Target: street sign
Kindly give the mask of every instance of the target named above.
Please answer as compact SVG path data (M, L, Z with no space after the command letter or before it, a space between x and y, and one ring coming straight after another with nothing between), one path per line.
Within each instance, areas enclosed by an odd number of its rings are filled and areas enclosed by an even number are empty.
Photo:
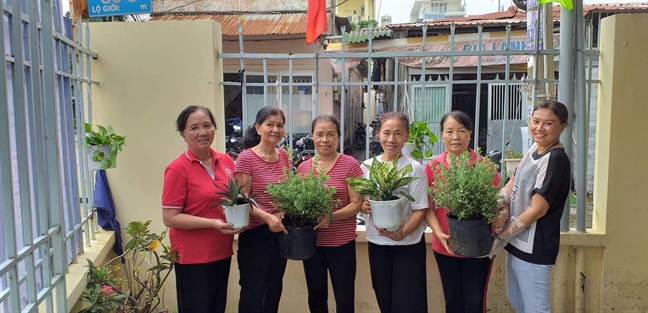
M152 12L152 0L87 0L89 17L101 17L134 14L148 14Z

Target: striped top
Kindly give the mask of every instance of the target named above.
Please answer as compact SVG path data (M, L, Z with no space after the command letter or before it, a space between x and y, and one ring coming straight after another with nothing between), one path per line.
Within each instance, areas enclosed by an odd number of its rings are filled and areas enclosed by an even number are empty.
M361 177L363 173L357 160L350 156L341 154L336 162L328 172L329 180L324 184L334 188L336 191L333 197L340 200L340 204L332 209L334 212L343 208L350 203L350 199L346 179L350 177ZM354 215L347 218L333 221L328 228L318 229L317 246L328 247L334 247L341 246L357 238L356 228L356 217ZM298 173L308 173L313 166L312 159L300 164L298 168Z
M276 183L280 181L284 174L284 168L291 168L288 153L284 150L278 147L279 155L279 159L274 162L268 162L259 157L252 149L246 149L238 155L235 165L235 173L244 173L252 176L252 187L249 196L255 199L260 209L272 214L278 212L275 207L271 204L272 199L266 191L266 186L271 183ZM264 221L250 216L250 222L247 229L251 229L262 225Z

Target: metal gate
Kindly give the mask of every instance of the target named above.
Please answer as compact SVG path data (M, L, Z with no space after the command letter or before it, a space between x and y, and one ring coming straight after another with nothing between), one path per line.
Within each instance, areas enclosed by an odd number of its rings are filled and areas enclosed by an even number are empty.
M79 42L75 42L71 21L63 17L60 0L12 0L1 2L3 15L0 24L2 63L0 70L0 218L2 238L0 242L0 312L67 312L66 274L69 266L90 244L90 238L94 239L96 220L92 220L91 195L93 178L87 169L81 143L85 140L84 125L84 106L91 107L90 79L90 58L98 55L87 48L89 37L87 32L81 37L81 27L77 27Z
M433 155L439 155L444 152L445 148L440 140L441 136L441 125L440 123L442 116L451 111L451 103L449 100L450 91L447 85L437 84L422 86L412 86L413 119L417 121L427 121L429 127L439 139L438 143L432 147Z

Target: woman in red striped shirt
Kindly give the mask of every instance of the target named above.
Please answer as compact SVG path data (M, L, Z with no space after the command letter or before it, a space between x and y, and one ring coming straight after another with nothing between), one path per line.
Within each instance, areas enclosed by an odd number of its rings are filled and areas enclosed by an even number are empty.
M335 116L326 114L315 118L312 123L312 133L319 160L316 166L316 173L324 173L330 177L325 185L336 188L334 197L340 200L340 204L332 209L331 213L321 218L315 229L319 229L316 254L311 258L303 261L304 270L307 284L309 309L311 313L319 312L324 313L328 312L328 284L327 269L330 274L336 305L336 313L354 312L354 288L356 273L356 259L355 240L357 236L356 231L356 215L360 209L363 197L347 186L346 178L362 176L363 173L357 160L350 156L341 154L336 150L341 133L340 122ZM301 164L297 171L301 173L308 173L314 164L312 159Z

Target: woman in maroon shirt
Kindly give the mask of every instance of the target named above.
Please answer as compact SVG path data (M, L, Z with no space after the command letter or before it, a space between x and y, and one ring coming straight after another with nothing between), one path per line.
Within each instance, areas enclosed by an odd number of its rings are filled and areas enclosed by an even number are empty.
M256 200L258 207L252 206L250 223L245 232L239 234L237 257L240 275L239 283L241 288L239 300L238 311L242 313L277 312L282 291L282 282L287 260L279 255L277 232L287 232L281 221L281 215L271 203L272 200L265 191L266 187L269 183L276 183L283 177L285 169L291 169L291 164L287 152L276 146L285 135L284 128L285 118L283 113L280 109L273 107L263 107L256 115L255 124L246 130L243 144L245 150L239 154L236 162L235 177L239 184L243 186L243 191Z
M328 278L327 271L330 275L336 304L336 313L354 312L354 305L356 266L356 259L355 240L357 236L356 231L356 215L360 209L363 197L347 186L346 178L362 176L363 173L357 160L350 156L342 154L336 151L341 133L340 121L334 116L326 114L315 118L312 123L312 133L319 160L316 164L316 174L324 173L330 177L325 185L335 188L334 198L340 200L340 204L332 209L331 213L323 216L314 228L319 230L317 240L317 247L315 255L311 258L303 261L308 293L308 302L311 313L328 313ZM301 173L308 173L313 166L313 159L301 163L297 171Z

